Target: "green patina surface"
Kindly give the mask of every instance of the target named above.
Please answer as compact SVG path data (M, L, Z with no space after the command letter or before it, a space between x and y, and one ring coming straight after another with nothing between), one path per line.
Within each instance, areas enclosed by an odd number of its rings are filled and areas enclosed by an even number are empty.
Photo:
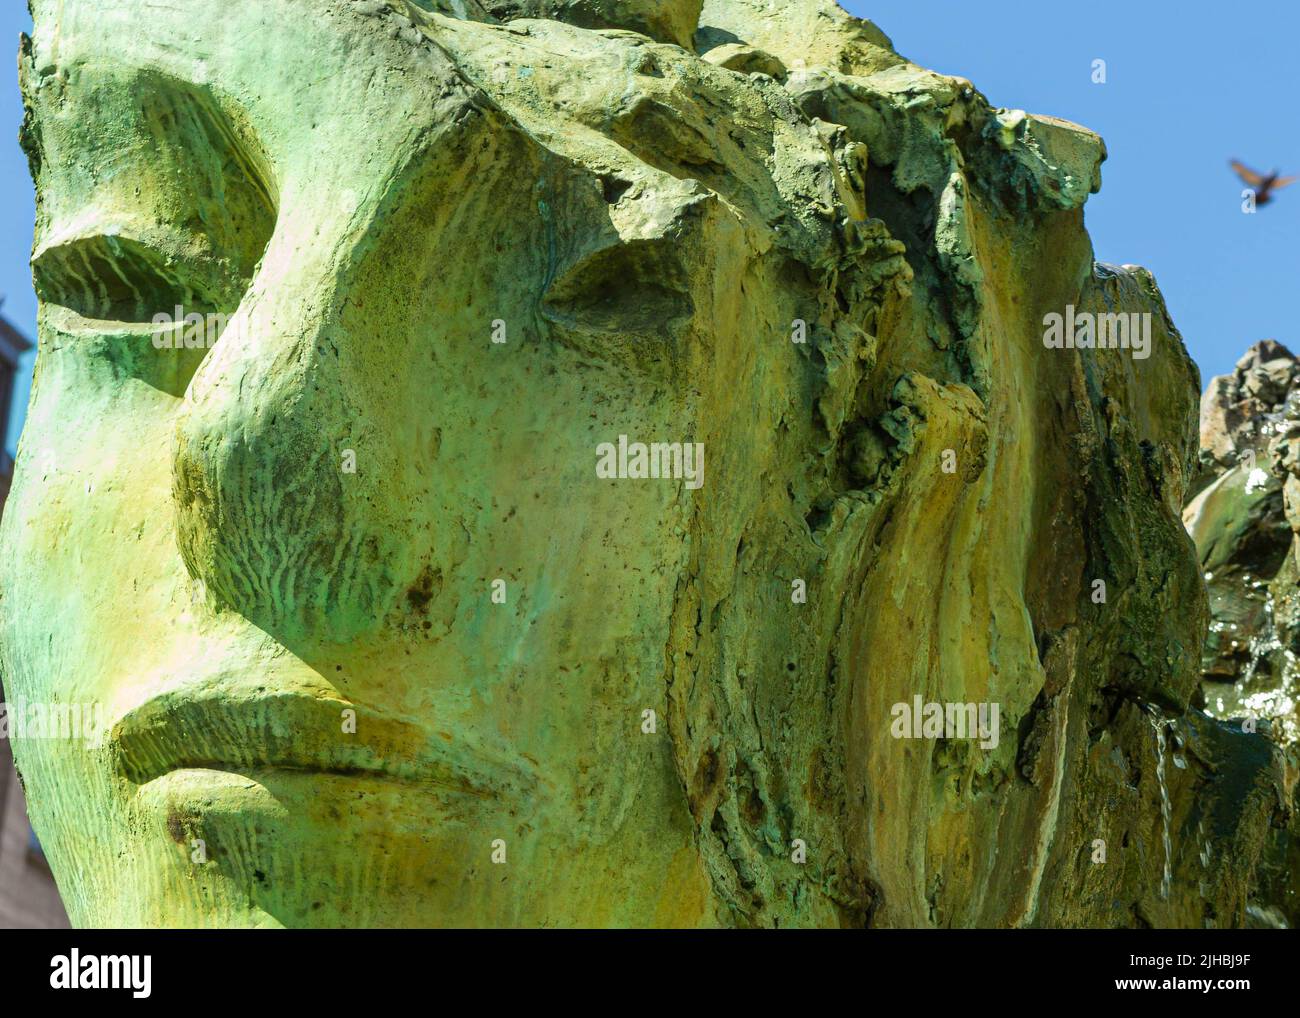
M1190 711L1206 624L1205 588L1179 512L1195 460L1198 377L1148 272L1094 264L1081 206L1100 185L1101 139L1074 124L993 108L970 83L910 65L879 30L820 0L225 0L34 0L34 35L21 52L28 149L39 196L33 270L42 301L38 373L0 541L0 663L9 700L102 705L94 740L14 739L34 821L74 923L89 925L1229 926L1245 923L1284 777L1271 743ZM1150 313L1153 352L1044 349L1043 316L1065 309ZM619 439L704 444L706 484L597 477L597 447ZM891 708L921 700L1000 704L997 745L891 737ZM156 317L179 307L223 323L212 346L158 346ZM1153 712L1167 716L1184 765L1157 770Z

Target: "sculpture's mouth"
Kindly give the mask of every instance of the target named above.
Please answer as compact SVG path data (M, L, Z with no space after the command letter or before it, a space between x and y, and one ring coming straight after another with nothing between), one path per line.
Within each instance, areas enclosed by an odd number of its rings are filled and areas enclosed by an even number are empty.
M481 797L494 797L508 789L528 789L536 785L536 777L523 762L487 753L445 733L426 731L423 727L347 700L295 691L277 692L262 691L243 697L224 691L180 691L165 693L125 712L110 729L109 746L118 773L139 786L176 770L203 769L241 773L275 770L373 778L437 787Z

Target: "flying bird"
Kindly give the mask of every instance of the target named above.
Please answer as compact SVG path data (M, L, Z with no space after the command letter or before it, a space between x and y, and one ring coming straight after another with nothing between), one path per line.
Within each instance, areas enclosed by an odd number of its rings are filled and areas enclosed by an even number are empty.
M1300 177L1296 176L1280 177L1276 170L1268 175L1264 175L1252 170L1236 159L1230 161L1231 167L1246 185L1255 191L1255 206L1263 206L1271 201L1273 192L1294 182Z

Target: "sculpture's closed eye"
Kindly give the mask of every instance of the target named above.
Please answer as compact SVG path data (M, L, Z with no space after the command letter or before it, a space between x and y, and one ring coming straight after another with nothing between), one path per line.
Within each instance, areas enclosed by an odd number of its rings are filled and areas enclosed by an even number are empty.
M40 253L32 264L37 291L43 301L69 309L87 320L121 323L151 323L158 314L172 314L177 307L201 313L216 311L230 300L236 281L217 278L219 273L190 266L135 240L113 235L98 235L57 245Z
M47 312L47 341L60 346L62 336L80 361L95 361L109 367L108 379L134 378L178 398L184 394L190 379L207 353L225 331L226 322L240 302L250 280L231 270L229 262L198 255L183 257L165 253L161 246L111 233L94 233L45 247L33 260L33 273L38 294Z
M191 84L150 72L111 74L91 70L71 84L57 115L24 138L42 171L46 190L32 265L37 293L49 313L49 337L74 336L77 356L110 362L110 378L134 377L178 397L248 291L277 223L276 193L267 161L243 112Z
M626 242L597 250L578 260L550 286L542 302L542 311L558 339L581 353L601 360L618 362L639 371L661 371L676 363L680 351L676 350L679 330L695 313L680 240L666 237Z

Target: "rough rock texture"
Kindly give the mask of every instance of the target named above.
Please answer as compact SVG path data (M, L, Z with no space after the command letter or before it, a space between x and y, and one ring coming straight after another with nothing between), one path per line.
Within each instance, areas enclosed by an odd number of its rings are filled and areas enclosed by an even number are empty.
M496 18L506 21L524 18L551 18L581 27L595 29L622 29L641 33L659 42L672 43L690 50L704 0L481 0L486 11Z
M1296 781L1300 771L1300 712L1297 708L1300 642L1300 434L1300 361L1283 345L1267 339L1249 348L1231 375L1211 378L1201 402L1201 471L1195 487L1200 489L1184 509L1184 521L1196 545L1210 597L1211 622L1203 659L1202 697L1206 712L1240 727L1253 724L1285 749L1282 796L1286 806L1270 834L1271 845L1262 865L1255 917L1263 924L1296 924L1300 917L1296 875L1300 870L1300 804L1296 799Z
M1212 378L1202 399L1200 475L1192 486L1195 493L1184 511L1184 520L1197 546L1209 593L1212 619L1203 668L1206 679L1218 683L1237 683L1242 693L1258 679L1271 684L1281 663L1282 646L1263 648L1260 642L1272 638L1278 597L1286 597L1286 589L1271 590L1275 580L1284 585L1294 579L1295 567L1287 563L1295 526L1300 526L1300 513L1285 492L1294 434L1300 434L1300 401L1291 401L1292 384L1300 379L1300 362L1284 347L1268 339L1251 348L1238 363L1233 374ZM1206 687L1212 699L1222 700L1224 686Z
M970 83L912 66L875 27L822 0L685 1L261 0L35 0L35 34L20 58L39 206L34 266L42 303L41 352L16 483L0 532L0 666L14 699L104 704L103 740L15 740L36 825L75 922L82 924L960 926L1232 926L1275 913L1293 874L1275 864L1287 773L1275 742L1194 709L1208 609L1194 547L1179 518L1196 464L1197 376L1149 272L1094 262L1081 206L1100 185L1101 139L1073 123L994 108ZM595 449L619 438L704 444L705 483L598 476ZM1045 316L1146 314L1150 357L1119 348L1046 346ZM896 711L916 702L997 706L993 737L899 730ZM157 349L150 322L177 304L231 316L212 348Z

